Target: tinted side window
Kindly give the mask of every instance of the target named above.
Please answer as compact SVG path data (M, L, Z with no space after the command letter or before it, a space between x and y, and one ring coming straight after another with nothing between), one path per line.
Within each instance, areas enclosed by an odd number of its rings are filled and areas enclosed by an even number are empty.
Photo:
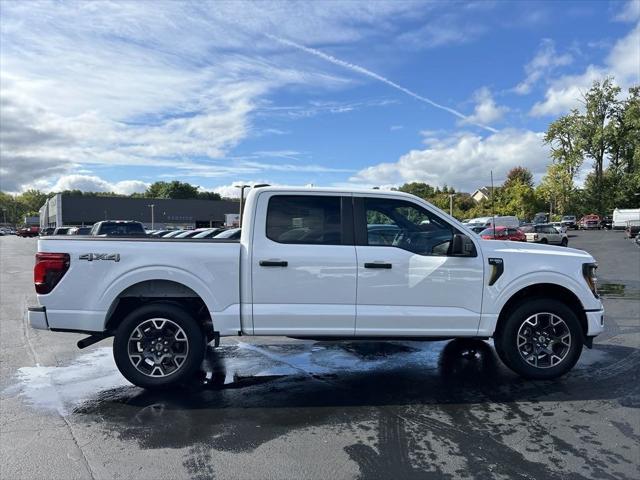
M444 256L448 254L454 232L453 227L435 215L419 206L412 203L400 200L376 198L366 198L364 202L367 226L368 245L384 245L398 247L422 255ZM386 230L385 241L381 241L380 234L382 229Z
M279 243L298 244L314 244L337 245L342 244L341 198L337 196L308 196L278 195L270 198L268 206L266 224L266 237Z

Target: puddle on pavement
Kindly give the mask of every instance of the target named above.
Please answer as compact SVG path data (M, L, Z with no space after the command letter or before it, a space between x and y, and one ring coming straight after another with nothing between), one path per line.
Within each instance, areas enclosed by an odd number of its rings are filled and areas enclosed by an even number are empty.
M354 342L336 343L326 342L265 345L245 343L209 348L201 370L190 383L176 391L147 392L130 384L120 375L113 360L111 347L98 348L82 354L69 365L48 367L42 366L20 368L16 374L17 384L5 390L5 394L18 395L35 408L67 415L78 412L104 415L112 407L139 398L176 401L185 408L261 407L295 405L306 406L331 404L362 405L404 401L413 403L481 401L488 393L509 398L514 394L538 388L540 383L525 381L506 369L497 359L490 343L470 339L447 342ZM611 363L612 349L625 347L598 346L593 350L584 350L580 361L568 378L594 375L588 371ZM237 402L234 391L242 393L241 402Z

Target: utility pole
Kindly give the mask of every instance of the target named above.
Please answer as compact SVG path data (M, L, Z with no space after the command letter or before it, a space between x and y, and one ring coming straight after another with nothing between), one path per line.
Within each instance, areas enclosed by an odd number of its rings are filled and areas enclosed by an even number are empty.
M151 230L154 230L154 209L155 205L154 204L150 204L146 206L151 208Z
M6 220L6 208L4 207L2 208L3 214L3 222L6 226L7 221Z
M239 219L238 226L241 227L242 225L243 209L244 195L244 191L245 189L250 187L250 185L247 185L243 184L241 185L235 185L237 186L235 187L240 189L240 194L239 215Z
M449 197L450 216L454 217L453 216L453 199L456 194L455 193L447 195L449 196Z

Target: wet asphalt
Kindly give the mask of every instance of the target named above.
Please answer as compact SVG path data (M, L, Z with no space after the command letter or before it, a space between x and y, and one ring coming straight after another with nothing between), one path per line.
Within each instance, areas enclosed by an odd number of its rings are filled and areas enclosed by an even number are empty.
M0 236L1 271L0 282L0 479L182 479L236 478L339 479L438 479L442 478L615 479L640 478L640 249L618 232L571 232L570 246L587 250L597 258L606 312L606 332L598 337L592 350L585 349L576 369L558 381L538 382L522 380L500 364L489 342L471 340L444 342L354 342L338 343L299 341L272 337L224 339L220 348L209 348L203 370L187 387L155 394L130 385L119 374L112 359L109 340L82 351L74 346L80 335L35 331L26 327L23 309L34 301L32 271L35 240Z

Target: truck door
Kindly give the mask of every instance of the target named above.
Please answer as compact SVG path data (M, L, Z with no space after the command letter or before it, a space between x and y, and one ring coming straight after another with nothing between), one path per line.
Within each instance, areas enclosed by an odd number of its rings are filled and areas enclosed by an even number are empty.
M358 268L356 336L421 336L476 335L479 325L484 284L482 255L478 248L467 256L450 256L449 251L456 228L431 210L411 201L389 197L372 198L354 196L354 218ZM396 233L381 240L380 235L369 235L370 231L379 231L383 227Z
M320 335L337 336L354 335L356 291L356 255L353 235L352 197L324 192L297 194L281 194L274 192L262 192L258 198L253 231L251 262L251 273L253 320L254 334L267 335Z

